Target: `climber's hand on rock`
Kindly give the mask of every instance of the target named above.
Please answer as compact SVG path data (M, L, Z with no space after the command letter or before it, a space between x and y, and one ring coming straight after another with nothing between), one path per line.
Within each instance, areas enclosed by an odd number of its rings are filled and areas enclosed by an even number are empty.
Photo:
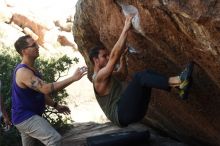
M132 15L127 15L125 21L124 30L126 31L130 29L131 25L131 21L133 17Z

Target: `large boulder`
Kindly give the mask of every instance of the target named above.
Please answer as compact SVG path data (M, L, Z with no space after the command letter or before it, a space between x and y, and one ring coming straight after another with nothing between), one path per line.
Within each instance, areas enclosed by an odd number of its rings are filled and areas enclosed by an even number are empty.
M139 13L140 29L133 29L129 34L127 44L138 52L128 54L129 76L135 72L146 68L150 68L169 76L179 74L186 63L192 60L196 62L195 69L193 75L194 81L188 101L182 101L175 90L170 93L158 90L153 90L152 98L144 122L161 130L180 140L197 145L203 144L212 145L220 145L220 52L220 1L216 0L211 0L207 1L201 0L186 1L180 0L150 0L122 0L118 1L108 0L99 0L95 1L87 0L79 0L76 7L76 13L74 19L73 33L75 41L78 45L80 51L84 57L88 66L91 66L88 56L88 50L92 47L98 44L102 44L110 50L118 39L123 27L125 18L122 10L123 6L131 5L137 8Z
M55 29L55 25L54 24L50 22L44 21L41 19L40 19L29 12L22 9L23 10L16 8L18 9L13 9L13 15L12 22L19 26L23 29L25 28L29 28L34 33L38 36L38 43L42 45L46 42L46 35L50 33L50 31L54 30Z

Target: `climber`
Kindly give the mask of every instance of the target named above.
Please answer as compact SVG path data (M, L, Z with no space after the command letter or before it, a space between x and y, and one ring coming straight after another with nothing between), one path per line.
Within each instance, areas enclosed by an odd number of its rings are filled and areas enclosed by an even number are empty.
M191 83L191 76L193 69L193 62L189 63L182 73L177 76L167 78L160 74L150 70L146 70L136 73L133 77L132 81L125 87L122 83L126 78L128 71L127 72L126 55L128 49L126 49L125 44L129 29L131 28L131 24L132 16L126 16L125 24L123 28L122 32L118 40L114 46L110 54L106 48L102 46L97 46L91 49L90 48L89 56L91 61L93 65L93 72L92 80L94 88L96 98L100 106L109 120L110 120L115 124L123 127L135 122L137 122L143 118L146 112L150 98L152 88L162 89L168 91L170 91L172 87L180 89L180 97L184 99L188 98L188 91L190 87ZM117 61L120 61L119 69L115 70Z

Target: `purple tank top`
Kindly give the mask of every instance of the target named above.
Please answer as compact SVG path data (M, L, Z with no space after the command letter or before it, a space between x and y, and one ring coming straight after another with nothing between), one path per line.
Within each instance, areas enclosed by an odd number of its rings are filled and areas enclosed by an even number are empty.
M41 76L39 72L36 72L29 68L27 65L23 64L18 64L15 69L13 74L12 89L12 123L14 124L18 124L31 117L34 115L39 115L41 116L45 109L45 101L44 94L41 93L34 90L30 88L21 88L17 85L15 77L16 77L16 73L19 68L23 68L23 67L31 70L37 77L41 78Z

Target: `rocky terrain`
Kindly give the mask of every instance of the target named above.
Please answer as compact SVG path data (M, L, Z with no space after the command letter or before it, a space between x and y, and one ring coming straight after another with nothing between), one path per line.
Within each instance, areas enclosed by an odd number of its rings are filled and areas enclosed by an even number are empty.
M96 44L102 44L110 50L118 39L124 24L124 14L130 10L136 15L133 21L133 28L128 37L127 44L133 50L128 55L129 77L135 72L146 68L150 68L166 75L171 76L179 74L187 62L193 60L196 64L193 75L194 81L189 99L185 101L178 98L178 94L175 90L170 93L157 90L153 90L152 99L147 114L142 122L146 125L150 126L164 133L168 136L177 139L169 141L167 145L171 144L176 145L181 141L190 145L211 145L215 146L220 145L220 58L220 44L219 40L220 34L220 0L192 0L194 1L179 0L77 0L76 11L74 6L76 1L69 0L62 3L58 1L48 0L48 5L44 0L33 1L23 0L19 1L13 0L0 0L0 43L6 46L12 47L15 40L20 36L26 34L30 34L37 40L41 47L40 52L43 57L51 57L66 54L71 57L77 56L81 59L79 66L84 65L91 67L88 57L89 48L93 47ZM72 111L72 116L75 121L83 122L90 121L105 123L106 119L95 100L91 84L86 77L79 82L67 88L70 97L67 99ZM107 125L90 124L86 127L86 123L78 128L74 129L65 135L65 141L67 145L74 142L75 134L79 129L83 127L88 129L80 132L87 133L93 126L98 128ZM164 145L168 139L164 139L156 145ZM57 6L52 10L50 6L55 5ZM113 129L109 124L107 129ZM157 136L156 140L161 141ZM92 72L90 70L89 79ZM75 65L70 71L74 70ZM37 5L41 5L40 9Z
M153 90L152 100L151 100L148 111L144 119L145 123L161 130L178 139L194 145L220 145L220 59L220 43L219 39L220 35L220 0L211 0L207 1L201 0L134 0L99 0L95 1L87 0L79 0L76 7L76 13L74 19L73 33L75 40L79 47L79 50L84 57L87 65L91 67L88 56L88 52L90 48L98 44L103 44L107 49L111 50L118 38L122 30L125 18L124 16L125 12L131 10L135 15L133 22L133 29L129 34L127 42L128 46L132 47L134 51L128 55L129 75L137 71L149 68L170 76L179 74L186 64L190 61L194 61L196 64L193 76L193 84L189 99L185 101L178 98L177 90L169 93L157 90Z

